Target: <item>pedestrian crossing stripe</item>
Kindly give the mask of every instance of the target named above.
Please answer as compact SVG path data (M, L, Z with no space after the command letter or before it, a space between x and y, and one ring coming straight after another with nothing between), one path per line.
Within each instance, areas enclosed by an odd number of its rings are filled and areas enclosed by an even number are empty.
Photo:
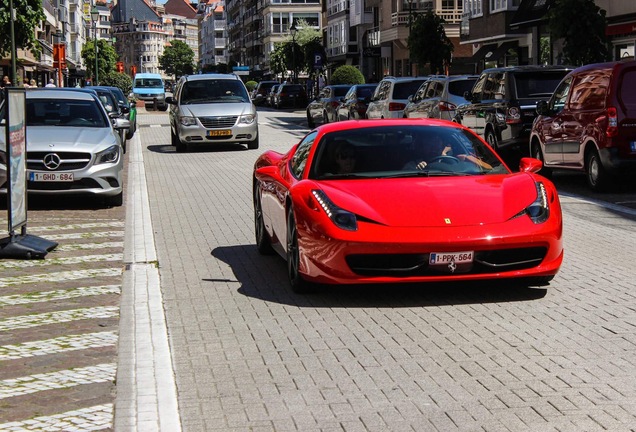
M124 248L124 242L104 242L100 243L73 243L55 247L55 252L63 252L83 250L107 249L110 248Z
M68 335L46 340L33 341L12 345L8 345L0 346L0 361L19 359L38 356L48 355L80 350L107 347L116 345L118 338L116 332L110 331L75 335Z
M104 404L47 416L40 416L30 419L0 424L0 431L35 431L66 432L71 430L76 432L93 431L108 429L112 428L113 408L113 404Z
M29 232L33 234L34 233L40 233L57 231L70 230L93 229L98 228L121 227L125 227L125 222L119 221L104 221L106 222L91 223L62 225L46 226L35 227L29 226Z
M59 234L47 234L45 239L53 241L81 239L105 238L108 237L123 237L125 232L122 230L120 231L110 231L88 232L78 232ZM54 250L60 250L59 246Z
M58 258L48 258L44 260L18 260L0 261L0 269L20 268L41 267L55 265L68 265L84 263L109 262L114 261L121 261L123 258L123 254L111 254L89 255Z
M17 294L0 297L0 307L16 305L37 303L90 296L108 294L120 294L121 290L121 285L102 285L100 286L87 286L68 289L54 290L38 292L30 292L22 294Z
M0 320L0 332L14 330L31 328L51 324L56 324L86 319L101 318L109 318L118 317L119 313L119 308L115 306L100 306L100 307L76 309L16 316Z
M47 390L71 388L80 385L102 383L114 380L116 372L116 365L111 363L86 367L76 368L9 379L0 381L0 400L12 397L25 395Z
M122 272L122 268L107 268L103 269L77 270L58 272L54 272L42 274L0 278L0 287L4 287L16 285L42 283L67 282L67 281L87 278L108 277L112 277L121 276Z

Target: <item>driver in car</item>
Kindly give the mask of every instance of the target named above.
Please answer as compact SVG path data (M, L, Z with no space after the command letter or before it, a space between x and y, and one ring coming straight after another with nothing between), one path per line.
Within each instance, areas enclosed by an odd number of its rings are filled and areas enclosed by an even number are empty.
M436 134L427 138L426 142L416 145L416 151L415 160L408 161L403 168L405 170L424 170L431 162L440 162L449 161L446 163L451 163L470 162L484 169L488 170L492 169L492 166L473 155L467 154L461 154L453 155L452 147L445 143L441 136Z
M446 145L439 135L433 135L424 142L416 143L414 160L408 161L403 168L405 170L423 170L431 162L441 156L446 156L453 151L450 146Z

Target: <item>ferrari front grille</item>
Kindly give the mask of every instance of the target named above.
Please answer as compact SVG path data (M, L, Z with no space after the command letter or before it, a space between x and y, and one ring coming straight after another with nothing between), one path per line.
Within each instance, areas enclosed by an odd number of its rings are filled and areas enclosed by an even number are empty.
M405 277L430 276L448 272L445 267L435 266L429 266L429 253L419 254L366 254L350 255L346 257L347 264L354 273L364 276L391 277ZM474 260L471 265L459 264L456 270L456 274L484 274L526 269L534 267L540 264L546 255L547 247L531 247L527 248L504 249L483 251L475 251Z

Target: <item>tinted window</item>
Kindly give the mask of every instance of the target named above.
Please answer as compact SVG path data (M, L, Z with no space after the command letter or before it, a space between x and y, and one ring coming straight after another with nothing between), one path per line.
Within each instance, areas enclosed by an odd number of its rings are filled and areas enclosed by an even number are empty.
M418 81L398 82L394 85L393 95L393 99L408 99L409 96L415 94L421 85L423 80Z
M429 156L432 161L448 146L447 155L451 158L458 158L454 163L430 162L430 175L469 175L503 173L508 172L490 148L471 133L457 128L416 125L401 125L360 128L351 130L334 131L323 136L315 151L310 178L328 179L333 178L344 178L354 180L363 178L415 177L419 173L408 166L412 160ZM338 158L342 158L343 154L337 154L346 147L347 157L353 159L350 169L345 172L338 170ZM465 160L465 156L471 156L486 163L489 167Z
M349 89L349 88L346 87L342 88L338 87L333 89L336 97L341 97L345 96Z
M484 100L500 99L504 99L506 95L505 86L506 86L505 75L504 73L489 73L483 87L482 98Z
M448 84L448 90L449 94L463 97L464 93L471 90L476 80L477 79L467 79L465 80L460 80L450 81Z
M139 88L159 88L163 89L164 87L162 80L158 79L150 78L141 78L135 80L135 84L134 87Z
M632 109L636 109L636 92L634 89L633 85L619 85L619 99L627 108ZM623 83L632 83L636 82L636 70L628 70L623 73L621 79Z
M370 97L373 93L375 89L374 87L358 87L357 92L357 97L359 98L363 98Z
M575 110L588 109L600 109L604 108L609 82L609 76L607 71L598 71L585 74L577 78L571 91L572 93L570 104L571 109Z
M552 95L555 89L564 76L567 74L567 71L543 71L545 72L522 73L516 73L514 76L514 80L516 87L516 98L548 97Z
M290 169L293 175L297 178L301 178L306 165L309 154L317 134L317 132L312 132L304 138L302 142L298 146L290 162Z
M568 97L571 82L571 78L568 78L559 85L555 91L553 96L550 101L549 105L549 109L556 113L562 111L564 107Z
M181 104L200 104L213 103L236 102L248 102L249 100L247 93L243 85L239 82L235 80L225 80L208 79L204 80L186 81L183 85L181 91L180 100Z
M95 127L109 127L109 126L95 101L72 100L58 99L54 100L50 99L27 99L26 103L27 121L27 126L50 126Z

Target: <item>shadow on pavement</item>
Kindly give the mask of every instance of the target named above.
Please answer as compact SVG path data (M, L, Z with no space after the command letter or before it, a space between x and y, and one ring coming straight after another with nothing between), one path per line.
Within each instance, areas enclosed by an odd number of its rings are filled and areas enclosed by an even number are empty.
M91 195L71 195L67 196L59 195L35 195L27 197L27 211L34 211L63 210L102 210L105 208L110 208L113 206L106 204L105 198ZM0 199L0 210L7 210L7 203Z
M219 247L211 251L212 256L231 266L237 281L224 280L221 282L239 282L238 292L247 296L265 301L307 307L435 307L447 305L532 301L545 297L547 288L531 288L509 281L420 284L400 284L319 286L313 293L300 295L292 292L286 275L286 262L277 255L271 256L261 256L254 245L237 245L239 246ZM219 279L203 279L209 282L219 282Z
M193 146L189 146L187 151L183 154L191 153L218 152L244 151L248 150L245 144L197 144ZM170 154L171 153L177 153L175 147L166 143L165 145L150 145L147 147L149 151L156 153Z

